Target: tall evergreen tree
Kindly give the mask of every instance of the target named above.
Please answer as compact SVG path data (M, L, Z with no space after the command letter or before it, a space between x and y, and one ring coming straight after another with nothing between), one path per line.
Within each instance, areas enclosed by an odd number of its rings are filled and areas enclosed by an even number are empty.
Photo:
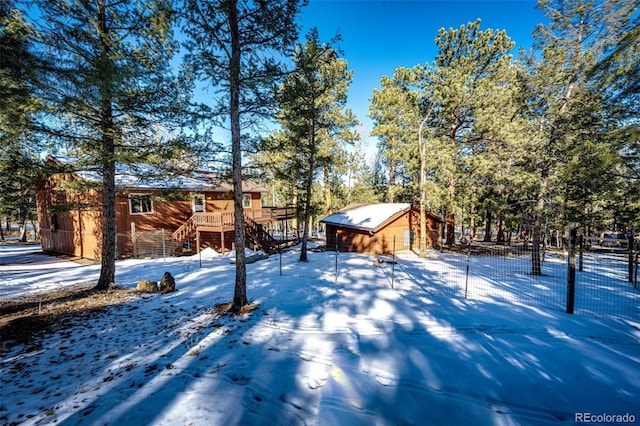
M589 74L589 78L597 82L596 88L602 95L606 108L606 115L616 123L605 137L614 142L620 155L619 177L617 181L617 189L609 191L612 207L616 207L615 201L624 200L622 209L615 208L616 213L623 221L625 226L638 228L640 224L640 123L638 119L640 115L640 17L636 16L634 22L629 23L628 28L623 28L621 36L615 47L601 60L594 67Z
M599 164L611 156L590 157L597 163L585 168L581 158L585 152L605 152L610 149L602 135L608 125L602 114L604 105L593 81L589 81L588 72L603 55L619 41L630 17L635 13L636 7L633 3L622 0L603 2L588 0L538 0L538 6L549 20L548 24L538 26L534 34L539 57L529 59L530 73L526 87L529 94L527 103L531 124L530 140L537 142L535 167L539 174L539 186L536 197L536 218L533 230L532 275L542 274L540 249L545 210L556 194L562 192L561 199L554 202L567 205L571 197L585 198L584 183L591 185L590 192L599 192L598 176L576 176L572 170L607 170L607 165ZM580 218L574 215L566 216L565 221L576 221ZM579 191L576 185L584 187Z
M347 69L347 62L339 56L337 51L328 45L319 42L317 31L313 30L308 36L305 46L297 46L293 59L296 71L287 77L280 90L277 117L281 130L275 131L273 137L265 141L263 149L276 153L277 162L271 160L270 167L279 168L281 176L288 176L294 183L297 189L300 217L304 225L300 261L307 261L307 246L310 220L314 213L312 198L314 183L317 171L332 162L345 160L336 156L339 152L331 149L337 140L350 140L353 136L352 128L356 123L350 110L345 109L348 85L351 74Z
M352 129L358 122L351 110L346 108L344 102L340 105L334 105L334 108L325 112L325 121L331 124L321 131L320 137L322 141L318 155L318 161L322 168L325 205L325 213L330 216L333 212L334 204L332 193L335 185L347 171L345 159L348 155L344 145L350 145L359 138L358 134ZM346 71L347 62L345 61L340 64L345 69L336 71L343 74L342 84L346 89L351 81L352 71Z
M304 2L296 0L252 1L246 0L186 0L184 12L186 20L184 31L188 35L187 46L189 53L186 58L193 67L197 76L216 89L205 115L210 121L220 121L229 125L231 137L234 201L234 237L236 253L236 275L232 309L239 310L248 303L246 292L246 277L244 217L242 202L242 156L243 146L242 131L253 127L270 114L273 104L272 89L284 73L283 64L278 59L288 54L298 36L298 29L295 23L296 16Z
M453 244L455 235L456 191L469 173L470 159L484 149L486 141L483 137L483 112L490 110L497 103L503 103L504 92L500 88L508 87L514 83L515 74L511 72L512 67L509 52L513 47L513 43L504 31L480 30L480 19L457 29L441 29L436 39L436 44L439 50L433 65L433 76L428 80L434 87L430 89L433 93L436 113L435 134L439 136L446 150L439 152L445 163L439 171L447 193L446 236L446 244Z
M347 161L346 193L345 196L344 205L355 203L371 203L381 201L379 194L377 192L377 188L373 171L367 161L361 141L356 143L355 148L348 156Z
M34 181L41 169L37 151L39 145L34 135L34 115L43 107L34 94L36 84L35 71L39 62L32 50L36 34L32 26L27 23L22 12L16 6L16 2L9 0L0 0L0 217L11 217L19 221L21 228L20 241L26 241L26 222L35 206L33 198L26 190Z
M176 151L169 136L177 124L172 119L183 93L170 72L170 61L176 49L172 31L172 24L175 14L169 1L147 0L124 1L116 0L97 0L93 2L66 0L37 0L40 15L37 21L37 28L42 37L42 52L51 52L51 60L44 75L46 83L41 95L53 112L43 120L50 137L76 157L75 167L93 167L101 174L102 215L101 273L95 289L108 289L114 283L116 234L115 213L115 185L116 163L135 164L149 162L151 154L165 161Z
M397 171L408 166L407 162L410 157L411 147L417 139L420 122L420 94L416 86L416 76L413 69L398 67L392 77L384 76L380 80L381 89L375 89L372 98L370 98L369 115L375 122L371 134L379 138L379 148L388 170L387 202L394 202L400 189L396 183Z
M327 68L323 71L328 74L326 78L335 81L332 95L334 100L327 103L321 112L323 116L319 123L323 123L318 135L320 139L319 149L317 159L323 173L323 180L325 204L325 213L330 216L333 212L333 205L332 194L334 183L339 181L346 172L346 159L348 155L345 149L345 145L351 145L360 137L354 129L359 123L351 109L346 107L348 89L352 81L353 71L348 69L348 62L342 58L334 62L332 67ZM339 41L339 36L335 41Z

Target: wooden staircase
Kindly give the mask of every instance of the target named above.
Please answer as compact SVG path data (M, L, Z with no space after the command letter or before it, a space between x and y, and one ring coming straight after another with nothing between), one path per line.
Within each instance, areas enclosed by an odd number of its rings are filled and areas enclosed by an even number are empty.
M209 230L213 228L223 227L229 229L233 226L233 214L225 213L195 213L177 229L173 232L172 237L174 244L174 249L176 253L181 253L183 244L194 237L198 228ZM273 254L277 252L279 247L278 241L258 223L251 218L245 216L245 237L247 242L247 246L253 247L257 247L269 254Z
M174 251L179 250L185 242L191 238L195 233L197 227L196 218L196 213L184 223L172 234L172 239L174 242Z
M267 254L274 254L278 252L279 247L279 243L264 229L262 225L257 223L251 219L245 217L245 237L252 246L257 246Z

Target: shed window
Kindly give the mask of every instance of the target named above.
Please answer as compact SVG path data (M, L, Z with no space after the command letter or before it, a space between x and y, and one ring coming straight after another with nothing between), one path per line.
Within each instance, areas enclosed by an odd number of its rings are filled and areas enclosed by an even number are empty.
M243 199L242 204L243 202L243 208L247 208L248 209L252 207L252 202L251 195L249 194L243 194Z
M403 246L406 247L411 247L414 245L415 239L415 234L413 230L407 229L405 231L404 229L403 242Z
M149 194L133 194L129 196L131 214L144 214L153 212L153 207L152 196Z

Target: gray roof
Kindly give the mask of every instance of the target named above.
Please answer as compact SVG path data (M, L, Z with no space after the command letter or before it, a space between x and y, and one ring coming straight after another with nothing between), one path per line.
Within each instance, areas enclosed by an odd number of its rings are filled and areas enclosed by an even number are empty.
M176 176L169 178L161 178L155 168L151 166L139 166L136 173L129 166L118 164L116 168L115 184L117 188L126 189L168 189L194 191L233 192L233 183L220 177L215 173L199 171L189 176ZM76 176L86 181L97 182L101 181L101 175L96 169L87 169L75 171ZM250 180L245 180L242 185L242 191L247 193L252 192L268 192L268 190L255 182ZM60 164L72 164L72 160L64 157L48 156L51 160Z

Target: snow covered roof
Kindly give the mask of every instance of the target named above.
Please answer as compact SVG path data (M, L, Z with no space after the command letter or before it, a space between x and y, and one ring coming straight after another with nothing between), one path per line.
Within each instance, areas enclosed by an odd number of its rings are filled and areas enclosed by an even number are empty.
M410 209L411 204L407 203L379 203L377 204L367 204L351 205L321 220L322 223L372 231L375 230L388 221Z
M177 176L170 178L160 178L158 170L151 166L138 166L136 171L127 165L117 164L116 169L115 183L117 188L138 189L174 189L194 191L233 192L233 183L222 179L214 173L201 171L193 172L192 176ZM88 168L83 170L78 170L73 173L81 179L92 182L97 182L101 180L101 174L95 169ZM243 192L268 192L268 190L255 182L247 180L243 182ZM48 156L53 161L64 165L73 164L72 160L66 157Z

